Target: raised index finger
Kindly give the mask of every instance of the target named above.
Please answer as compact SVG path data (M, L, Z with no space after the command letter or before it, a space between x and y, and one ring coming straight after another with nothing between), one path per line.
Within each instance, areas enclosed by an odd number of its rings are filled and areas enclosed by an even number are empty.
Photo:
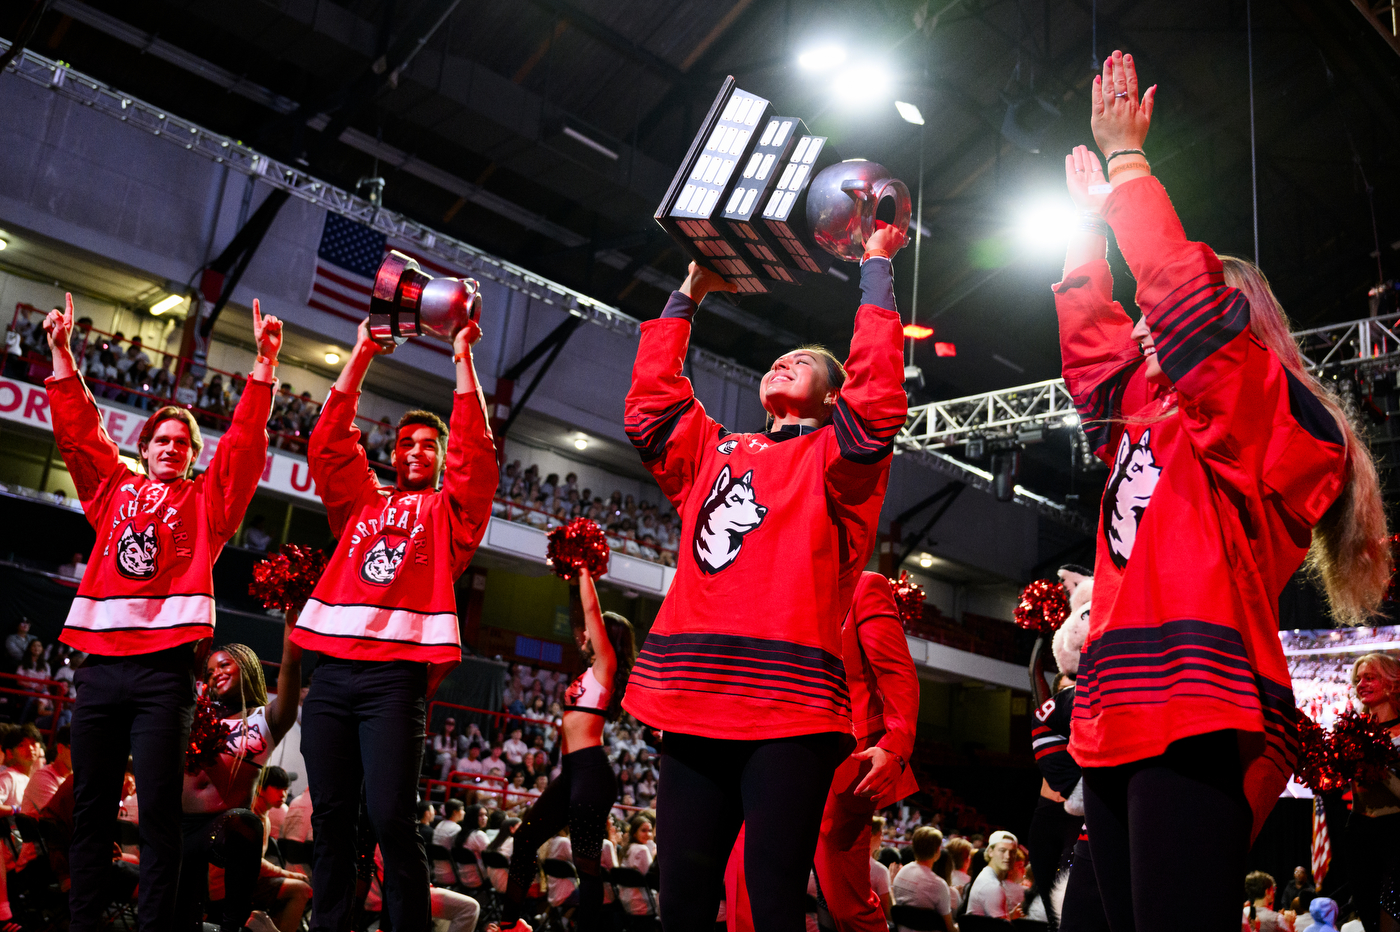
M70 328L73 322L74 310L72 297L71 293L65 292L65 299L66 308L64 316L65 322Z
M252 306L252 310L255 329L260 329L262 325L262 318L260 312L260 303L258 299L254 297Z

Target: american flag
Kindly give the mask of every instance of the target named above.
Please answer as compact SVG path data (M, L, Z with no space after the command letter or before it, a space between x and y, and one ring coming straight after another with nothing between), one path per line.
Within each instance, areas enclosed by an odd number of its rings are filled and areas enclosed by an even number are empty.
M308 299L309 306L357 324L369 315L370 296L376 271L390 249L398 249L416 260L424 272L435 277L465 277L466 273L428 260L399 244L390 242L385 234L347 218L327 212ZM451 350L432 341L424 341L423 345L450 355Z
M1314 885L1320 888L1330 866L1331 853L1329 836L1325 816L1323 800L1320 796L1315 796L1314 803L1312 830L1311 865Z

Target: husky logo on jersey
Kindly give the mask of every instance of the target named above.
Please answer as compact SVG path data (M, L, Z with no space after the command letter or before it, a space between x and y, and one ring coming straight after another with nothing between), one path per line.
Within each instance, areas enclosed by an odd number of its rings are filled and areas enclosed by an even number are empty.
M753 470L736 479L732 478L730 468L726 465L720 472L697 517L694 541L694 554L701 569L707 574L717 573L731 565L738 556L744 537L759 527L768 511L767 507L757 503L752 483Z
M1136 443L1131 443L1125 430L1119 445L1110 478L1105 490L1102 509L1103 530L1111 558L1118 568L1124 568L1132 551L1138 527L1162 471L1155 461L1150 445L1151 429L1145 431Z
M385 537L381 536L366 550L360 572L361 578L372 585L387 586L393 581L405 556L408 543L406 537L397 546L390 548Z
M246 759L255 760L270 749L268 738L258 726L257 723L240 718L231 721L225 720L230 726L230 732L226 740L226 747L232 755Z
M730 439L722 442L716 449L720 454L727 455L731 454L738 446L738 439Z
M139 531L128 524L124 528L117 542L116 560L119 573L126 577L134 579L148 579L156 574L156 559L158 550L157 537L157 527L153 524Z

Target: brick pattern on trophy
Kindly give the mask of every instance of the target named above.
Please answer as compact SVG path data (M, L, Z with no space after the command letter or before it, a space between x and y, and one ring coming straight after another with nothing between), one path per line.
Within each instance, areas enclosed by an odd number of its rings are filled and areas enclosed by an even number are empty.
M759 264L763 274L770 279L791 283L798 280L797 265L758 221L758 215L768 200L768 194L778 182L797 140L806 134L806 127L799 118L774 116L769 119L726 204L724 218L730 229L741 241L742 245Z
M762 211L762 218L768 230L780 243L789 257L789 262L808 272L823 273L831 266L831 256L817 247L806 229L806 196L808 184L817 173L837 160L823 136L803 135L796 143Z

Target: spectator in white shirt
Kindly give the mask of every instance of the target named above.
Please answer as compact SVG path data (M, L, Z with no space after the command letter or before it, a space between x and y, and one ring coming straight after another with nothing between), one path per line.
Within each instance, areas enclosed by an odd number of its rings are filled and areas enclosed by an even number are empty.
M654 833L654 827L649 817L642 814L631 816L627 841L620 855L622 867L633 869L645 876L650 869L654 856L651 844ZM633 888L619 888L619 898L627 914L637 916L651 915L650 904L645 890Z
M514 834L521 824L520 818L508 817L502 824L496 835L484 850L498 852L508 860L513 855ZM507 888L509 872L508 868L487 867L488 879L495 891L500 894L504 894Z
M445 781L455 762L464 755L466 745L462 735L458 732L455 718L449 717L444 720L442 732L433 736L432 745L440 771L439 778Z
M915 861L902 867L891 885L893 903L933 911L941 917L949 932L954 932L950 887L932 868L942 848L942 834L936 829L921 825L911 838ZM898 932L907 932L906 927L900 926Z
M490 811L480 806L472 806L467 809L462 825L462 830L457 834L453 848L469 850L475 855L478 862L481 852L486 849L489 840L484 830L489 820ZM477 863L469 861L463 862L458 859L457 874L460 884L470 889L475 889L482 886L483 882Z
M498 744L492 746L489 757L483 761L484 773L489 776L505 777L508 770L508 763L501 758L502 746Z
M1009 880L1013 866L1019 854L1019 846L1015 835L1005 831L997 831L989 839L984 854L988 863L973 882L968 892L968 914L1012 920L1023 918L1022 905L1025 889Z
M58 569L58 575L68 578L77 579L81 579L86 569L86 560L83 554L75 552L70 562L62 565Z
M485 765L480 756L481 746L477 743L472 743L467 746L466 756L458 759L453 766L458 773L472 774L474 779L486 773ZM480 782L478 779L473 782Z
M314 836L311 823L312 803L309 791L304 791L289 804L282 826L279 840L287 840L299 842L311 842Z
M70 728L66 725L57 729L55 736L55 758L53 762L38 769L30 779L22 795L21 809L25 814L36 815L54 796L63 782L71 776Z
M433 844L445 848L450 848L456 836L461 830L465 814L465 805L460 799L448 799L445 805L445 818L436 825L433 834ZM449 886L455 883L457 879L451 862L440 857L433 860L434 880L436 884Z
M522 739L523 733L522 729L516 728L510 732L510 737L502 746L503 755L511 767L518 767L523 763L525 755L529 752L529 748Z
M891 908L893 904L890 875L888 869L875 858L883 843L883 832L886 820L879 815L871 817L871 829L869 846L871 887L879 899L882 911L888 923L890 916Z

